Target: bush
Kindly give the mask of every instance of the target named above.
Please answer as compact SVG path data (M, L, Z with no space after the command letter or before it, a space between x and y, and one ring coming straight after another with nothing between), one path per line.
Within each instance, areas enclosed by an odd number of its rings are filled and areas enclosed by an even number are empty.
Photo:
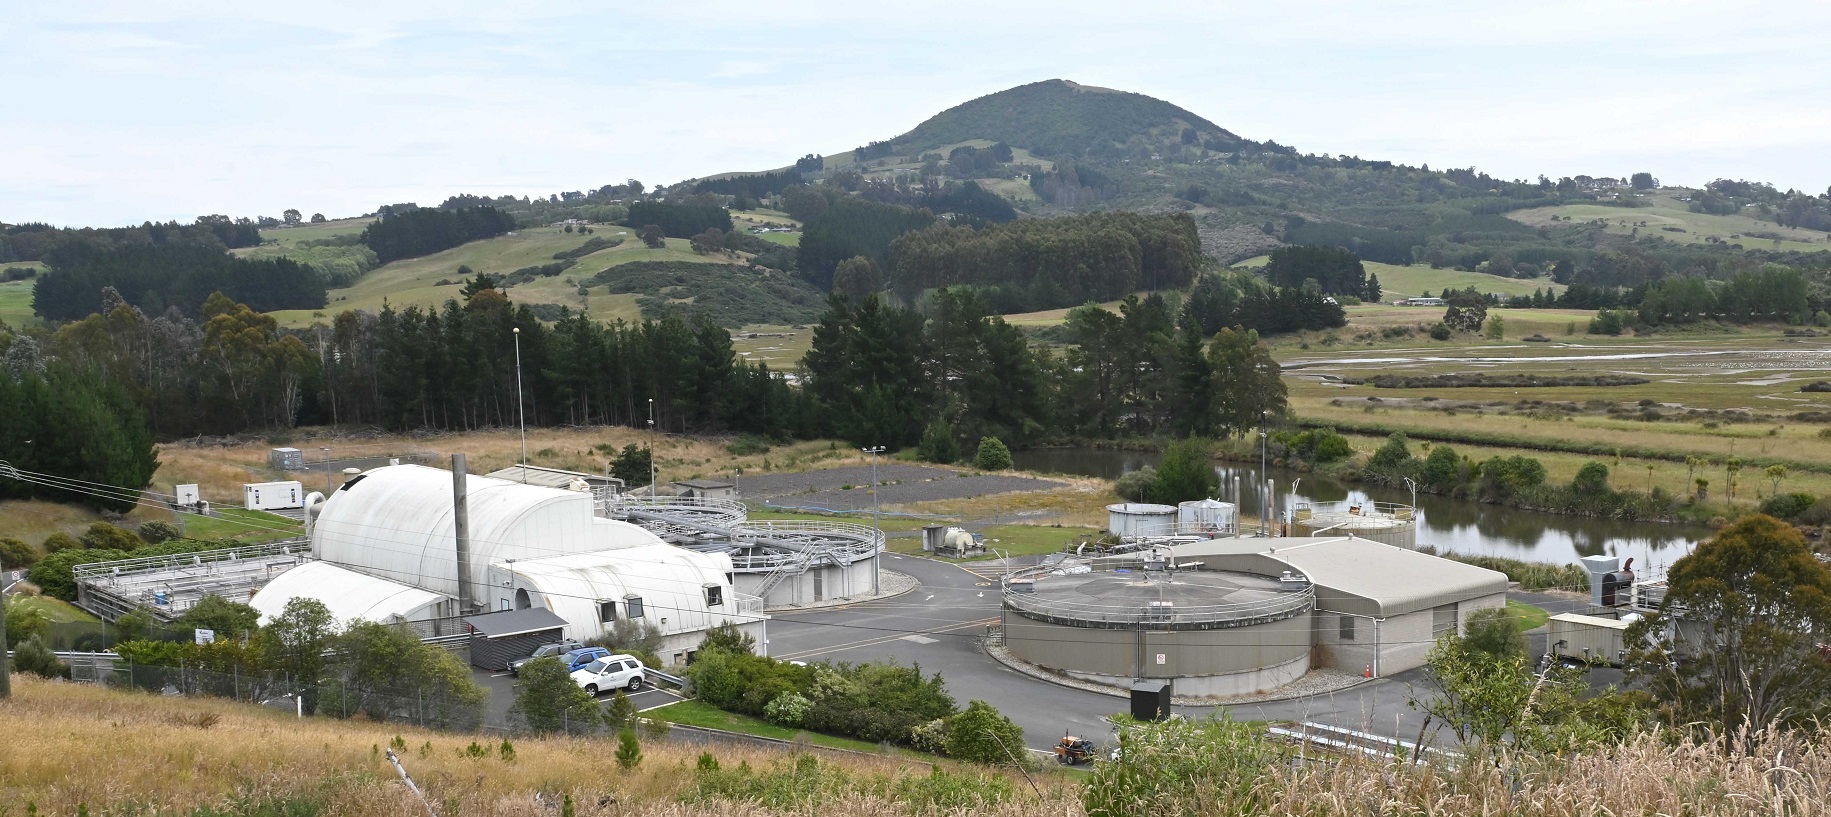
M981 470L992 471L1006 470L1011 468L1013 463L1009 449L1003 442L996 437L988 437L981 438L975 457L975 467Z
M1212 449L1209 442L1200 438L1193 437L1172 444L1158 468L1157 479L1149 495L1158 503L1172 505L1182 502L1211 498L1218 487L1218 477L1212 463Z
M1408 438L1402 433L1392 433L1388 439L1369 459L1367 464L1369 468L1388 470L1400 469L1409 465L1412 459L1408 446Z
M93 550L110 550L129 551L134 550L144 543L139 537L132 532L105 522L95 522L90 525L88 529L80 538L83 547Z
M12 570L28 567L37 560L37 553L31 546L19 539L10 537L0 538L0 569Z
M1432 326L1429 331L1429 334L1432 339L1440 341L1448 341L1452 336L1452 330L1445 324L1440 322Z
M78 550L83 548L82 543L75 538L63 532L57 532L52 534L43 541L41 547L47 555L63 551Z
M175 525L162 521L155 520L142 523L136 531L140 539L149 544L157 544L178 538L182 535Z
M952 426L945 421L937 420L926 427L917 452L921 460L934 463L949 464L956 462L960 459L959 446L955 439Z
M3 624L8 644L16 646L21 645L30 639L42 636L49 627L49 620L41 611L28 607L24 602L9 600L5 607Z
M1461 642L1464 647L1482 652L1497 658L1525 659L1528 651L1528 641L1520 627L1521 621L1503 606L1477 611L1469 617Z
M19 672L36 674L46 678L59 679L69 678L69 669L39 637L35 635L18 645L14 653L13 668Z
M792 691L787 691L778 695L765 706L764 715L767 720L778 725L791 728L800 728L808 711L813 703L804 696Z
M1817 502L1818 498L1808 493L1796 492L1776 495L1765 500L1760 507L1761 513L1781 519L1791 521L1803 514Z
M764 438L751 435L744 435L726 446L727 452L735 456L746 456L766 454L770 451L771 447Z
M1133 502L1145 502L1149 492L1154 489L1158 476L1157 469L1148 465L1122 475L1115 483L1115 492L1120 498Z
M989 704L973 699L965 710L946 719L945 736L946 755L960 760L1006 766L1017 761L1023 751L1023 730Z
M622 769L626 771L632 770L638 767L642 758L642 753L639 741L633 728L626 726L619 733L619 743L614 755L617 765Z

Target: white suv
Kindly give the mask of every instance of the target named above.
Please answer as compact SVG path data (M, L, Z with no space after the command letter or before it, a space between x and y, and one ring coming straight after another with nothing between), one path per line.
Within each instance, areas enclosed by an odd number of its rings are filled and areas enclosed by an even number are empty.
M633 692L641 690L646 680L644 665L635 657L624 654L615 654L594 661L571 674L572 679L589 694L595 696L602 692L621 688Z

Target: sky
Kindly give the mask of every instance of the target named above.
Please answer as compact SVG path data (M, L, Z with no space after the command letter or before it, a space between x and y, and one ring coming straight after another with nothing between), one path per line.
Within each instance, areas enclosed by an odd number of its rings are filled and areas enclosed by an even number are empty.
M109 226L214 214L276 216L288 208L340 218L399 201L434 204L455 193L541 195L638 178L651 186L714 173L780 167L809 152L831 153L902 133L945 107L1020 84L1054 78L1147 94L1182 106L1240 135L1321 153L1479 169L1505 179L1651 172L1667 184L1698 185L1723 176L1823 193L1831 178L1831 2L1617 0L1177 2L822 3L792 0L641 4L165 2L0 3L0 75L9 76L10 104L0 107L0 221Z

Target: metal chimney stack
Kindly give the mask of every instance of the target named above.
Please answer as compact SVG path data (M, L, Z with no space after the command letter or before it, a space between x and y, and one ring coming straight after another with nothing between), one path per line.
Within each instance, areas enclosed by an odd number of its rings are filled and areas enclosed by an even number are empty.
M458 606L460 614L472 613L470 544L468 533L467 477L466 454L458 453L452 455L455 551L458 589Z

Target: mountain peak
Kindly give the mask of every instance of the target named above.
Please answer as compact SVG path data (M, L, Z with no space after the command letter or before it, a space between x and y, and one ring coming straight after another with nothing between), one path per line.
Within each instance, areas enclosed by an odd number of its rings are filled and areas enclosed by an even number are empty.
M977 139L1002 142L1043 157L1062 158L1111 154L1140 136L1150 142L1168 141L1201 144L1217 150L1229 150L1243 142L1238 136L1193 113L1168 102L1132 92L1081 84L1066 79L1050 79L1003 90L947 109L892 140L898 153L911 155Z

